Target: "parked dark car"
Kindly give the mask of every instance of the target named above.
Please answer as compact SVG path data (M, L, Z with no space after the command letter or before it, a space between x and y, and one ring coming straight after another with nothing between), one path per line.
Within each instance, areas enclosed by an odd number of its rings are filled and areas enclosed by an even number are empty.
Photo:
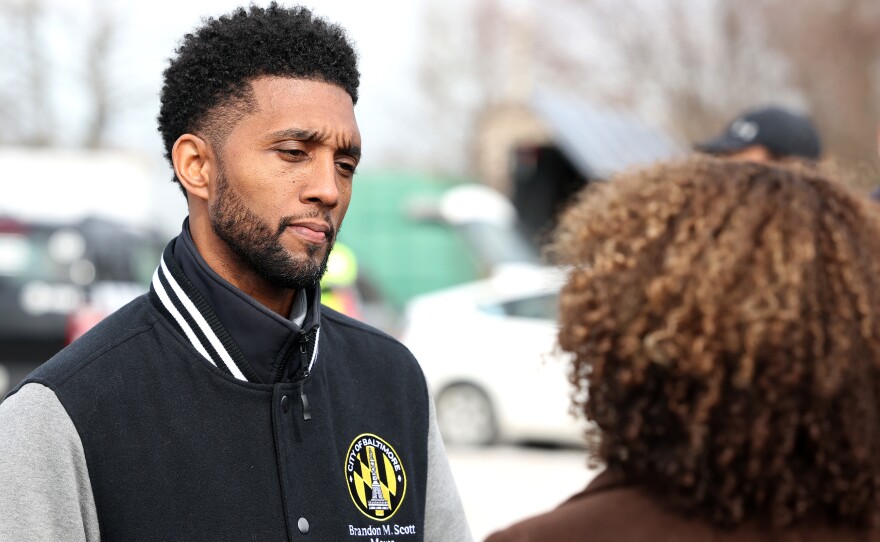
M89 218L75 223L57 224L32 222L0 217L0 399L23 378L83 331L85 322L94 322L146 290L163 245L163 240L155 233L100 219Z

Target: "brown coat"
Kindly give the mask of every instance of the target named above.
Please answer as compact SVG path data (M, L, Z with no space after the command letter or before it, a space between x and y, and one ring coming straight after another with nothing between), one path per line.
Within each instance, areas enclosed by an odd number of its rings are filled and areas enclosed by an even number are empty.
M579 541L600 542L681 542L700 541L723 542L810 542L849 541L880 542L880 531L858 531L814 526L783 530L774 530L745 527L732 531L720 529L700 520L687 518L669 510L641 490L623 483L621 477L606 471L597 476L587 487L554 510L526 520L491 535L485 542L575 542Z

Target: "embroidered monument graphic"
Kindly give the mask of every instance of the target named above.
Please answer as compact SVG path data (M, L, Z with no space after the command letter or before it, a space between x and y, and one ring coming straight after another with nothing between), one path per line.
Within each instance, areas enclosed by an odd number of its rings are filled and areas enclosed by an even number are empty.
M393 447L383 439L373 434L364 433L358 436L352 441L345 459L345 473L351 497L356 507L365 515L373 520L384 521L391 518L399 508L404 498L406 487L406 475L402 462Z
M387 500L383 497L381 485L377 473L375 457L375 448L371 447L366 448L370 464L370 468L372 479L372 496L368 504L368 508L371 510L382 510L380 511L390 510L390 506Z

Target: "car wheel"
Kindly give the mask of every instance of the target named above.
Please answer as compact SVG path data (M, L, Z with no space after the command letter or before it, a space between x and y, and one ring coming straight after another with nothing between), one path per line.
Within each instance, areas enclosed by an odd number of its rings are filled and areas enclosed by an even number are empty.
M490 400L486 393L480 387L470 384L454 384L444 389L438 396L436 400L436 411L439 428L447 444L474 446L484 446L494 443L498 437L498 428L494 409Z

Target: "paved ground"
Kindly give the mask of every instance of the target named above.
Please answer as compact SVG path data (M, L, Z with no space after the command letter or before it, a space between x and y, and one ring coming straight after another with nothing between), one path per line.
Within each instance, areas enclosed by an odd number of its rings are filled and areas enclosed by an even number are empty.
M518 520L552 508L585 486L595 473L586 468L585 450L563 449L549 449L509 446L497 446L483 449L461 448L449 448L448 454L475 540L481 541L490 533Z

